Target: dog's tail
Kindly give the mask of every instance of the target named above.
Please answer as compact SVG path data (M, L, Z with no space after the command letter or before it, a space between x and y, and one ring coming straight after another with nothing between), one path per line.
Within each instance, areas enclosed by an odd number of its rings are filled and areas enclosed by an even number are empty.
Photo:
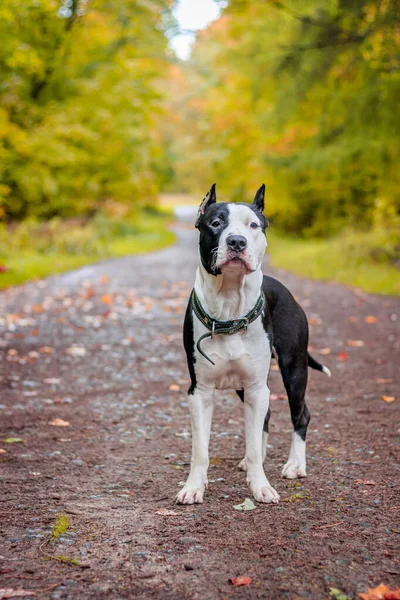
M324 373L330 377L331 377L331 372L328 367L325 366L321 364L312 357L310 353L308 353L308 366L313 369L317 370Z

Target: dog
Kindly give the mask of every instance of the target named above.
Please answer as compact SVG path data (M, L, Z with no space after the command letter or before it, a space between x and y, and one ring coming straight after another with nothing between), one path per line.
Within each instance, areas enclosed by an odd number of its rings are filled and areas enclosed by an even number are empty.
M215 183L200 205L195 226L199 231L199 262L194 287L185 314L183 338L191 382L188 395L192 427L192 455L190 473L184 486L177 495L176 502L180 504L202 503L207 483L207 473L209 462L208 450L213 410L213 399L215 390L235 389L244 404L246 454L238 467L246 472L247 482L255 500L262 503L278 503L279 496L266 477L263 466L266 453L270 414L268 378L272 353L277 359L289 400L293 430L289 457L282 471L282 477L292 479L306 476L306 434L311 415L305 402L308 366L330 375L329 369L316 361L308 352L308 322L303 310L286 287L274 278L263 275L261 268L266 248L266 230L269 224L264 214L265 184L256 193L252 204L217 202Z

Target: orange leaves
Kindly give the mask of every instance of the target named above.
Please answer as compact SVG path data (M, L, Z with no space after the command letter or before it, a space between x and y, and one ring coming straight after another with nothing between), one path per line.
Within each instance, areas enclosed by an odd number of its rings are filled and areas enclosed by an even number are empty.
M375 316L371 315L370 315L365 318L365 322L369 324L373 324L377 322L377 318Z
M177 392L181 390L179 389L181 389L179 385L175 384L171 384L169 387L169 390L171 391L175 391Z
M244 586L248 586L252 583L252 579L250 577L246 576L240 576L238 577L230 578L229 581L234 587Z
M365 342L362 340L347 340L347 344L352 347L363 347L365 346Z
M101 298L101 302L104 304L111 304L113 300L111 295L107 294L103 294Z
M363 485L374 486L376 485L376 482L372 480L366 480L359 479L355 480L355 483L359 485Z
M368 589L367 593L361 593L359 597L363 600L400 600L400 588L396 590L392 590L383 584L382 584L372 589Z
M339 352L337 356L338 360L342 362L346 361L348 358L348 353L346 352Z
M37 314L42 313L44 309L43 310L43 305L39 304L37 304L32 306L32 312Z
M395 396L391 396L383 395L381 397L383 401L387 403L391 403L395 401Z
M53 420L49 422L49 425L59 427L66 427L70 426L70 424L69 422L59 418L54 418Z

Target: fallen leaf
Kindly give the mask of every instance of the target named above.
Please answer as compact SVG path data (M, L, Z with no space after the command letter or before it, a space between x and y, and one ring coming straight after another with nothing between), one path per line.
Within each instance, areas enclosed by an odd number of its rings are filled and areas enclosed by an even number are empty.
M157 510L155 514L163 516L179 516L180 514L181 513L165 508L164 508Z
M325 347L327 348L324 348L320 350L320 354L325 355L329 355L331 353L331 349L329 347Z
M86 350L84 347L76 346L72 346L66 350L67 354L78 357L84 356L86 354Z
M330 597L334 600L350 600L350 597L341 592L339 589L335 588L330 588L329 593L330 593Z
M59 418L55 418L47 424L59 427L65 427L70 426L70 424L69 422Z
M35 313L42 313L43 311L43 306L41 304L37 304L32 307L32 312Z
M180 389L181 389L179 385L175 384L171 384L169 387L169 390L172 391L180 391Z
M354 323L358 321L360 319L356 316L350 316L349 319L349 321Z
M230 583L235 587L243 586L247 586L251 584L253 580L249 577L245 576L241 576L237 577L228 579Z
M318 325L323 323L322 319L318 317L314 318L310 318L308 321L310 325Z
M101 302L105 304L111 304L112 302L112 297L108 294L104 294L101 298Z
M7 271L7 267L3 264L1 264L0 267L0 272L5 272Z
M309 499L309 497L306 492L302 492L304 491L292 494L292 496L285 498L284 498L280 501L285 502L290 502L288 503L294 502L300 500L305 500Z
M10 356L14 356L18 355L18 351L14 349L9 349L7 353Z
M126 305L126 307L131 308L133 307L133 301L131 299L127 299L125 303Z
M39 349L39 352L42 353L48 354L53 353L54 349L48 346L44 346Z
M347 344L352 347L363 347L365 346L365 342L362 340L347 340Z
M375 316L371 315L370 315L365 318L366 323L371 324L372 324L377 322L377 318Z
M380 585L373 589L368 588L367 593L360 593L360 598L363 600L400 600L400 588L396 590L391 590L386 586L384 584L380 584Z
M355 483L360 485L364 485L375 486L376 484L376 482L372 480L366 480L359 479L355 480Z
M392 396L382 395L382 400L387 403L391 403L395 401L395 396Z
M256 509L256 506L253 501L249 498L245 498L245 499L241 504L235 505L234 504L234 509L240 511L247 511Z
M43 383L54 385L59 384L61 380L58 378L45 378L47 379L43 379Z
M22 443L25 441L21 438L15 437L11 437L4 439L4 443L10 443L8 444L15 443Z
M102 275L100 279L100 282L103 284L105 284L109 282L109 277L105 275Z
M347 360L348 358L348 354L345 352L339 352L337 356L338 360L342 362Z
M19 588L18 589L8 588L0 588L0 600L5 599L17 597L35 596L36 592Z
M273 364L272 366L271 364L270 370L274 371L278 371L280 370L278 365L277 364Z
M270 400L274 401L277 400L278 400L278 395L274 393L270 394Z
M0 454L5 454L8 452L4 449L0 448Z
M392 383L393 381L393 379L385 378L376 378L375 381L376 383L381 384L385 384Z
M222 463L222 462L221 458L217 457L211 457L209 461L209 464L212 465L218 465Z

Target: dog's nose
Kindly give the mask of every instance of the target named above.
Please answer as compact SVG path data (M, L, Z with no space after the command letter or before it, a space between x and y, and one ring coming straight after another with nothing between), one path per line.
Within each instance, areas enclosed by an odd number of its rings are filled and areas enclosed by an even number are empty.
M229 236L228 236L226 241L229 248L232 250L239 252L243 251L247 246L247 241L245 237L240 235L231 235Z

